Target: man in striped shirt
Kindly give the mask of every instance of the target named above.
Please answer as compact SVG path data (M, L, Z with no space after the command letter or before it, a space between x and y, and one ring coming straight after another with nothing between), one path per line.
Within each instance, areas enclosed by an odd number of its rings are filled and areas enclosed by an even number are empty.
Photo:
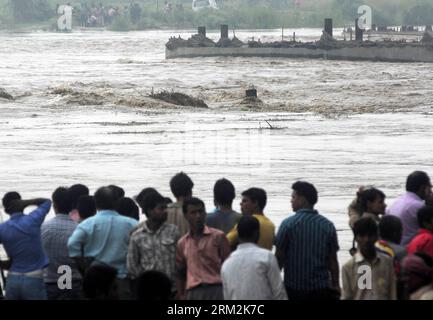
M167 223L167 206L164 197L156 192L152 192L143 199L143 209L147 219L142 225L132 233L129 244L127 258L127 267L129 275L134 279L138 279L140 275L148 271L156 271L163 272L172 282L173 293L175 290L175 269L176 249L177 243L180 237L177 226Z
M314 206L317 202L319 196L314 186L307 182L297 181L292 186L293 191L291 201L294 215L284 220L281 224L275 240L276 249L276 255L280 268L284 267L284 281L289 299L296 300L305 300L312 299L317 300L338 299L340 294L339 277L339 267L337 258L338 244L336 230L334 224L314 210Z

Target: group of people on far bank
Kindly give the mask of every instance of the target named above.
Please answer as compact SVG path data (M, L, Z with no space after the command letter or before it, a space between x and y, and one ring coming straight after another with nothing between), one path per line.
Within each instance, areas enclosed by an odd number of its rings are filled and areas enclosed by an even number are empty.
M240 214L233 209L233 202L236 196L234 184L225 178L216 181L213 189L215 209L208 214L203 201L193 195L194 182L182 171L171 178L170 186L175 202L149 186L132 198L127 197L121 187L113 185L101 187L91 197L89 188L81 184L56 188L50 199L42 198L26 200L17 192L7 192L1 201L9 219L0 225L0 239L9 259L1 262L5 298L13 300L133 299L146 300L186 299L193 300L327 300L350 299L360 300L433 299L433 203L430 178L425 172L416 171L407 176L406 193L386 208L384 193L376 188L359 188L356 199L349 206L349 223L354 235L352 258L340 268L337 254L340 249L336 229L333 223L315 209L319 199L315 185L304 181L296 181L291 186L291 204L293 211L280 225L278 230L266 214L267 196L265 189L254 187L241 192ZM52 206L55 215L52 219L45 219ZM29 206L37 207L32 212L24 213ZM146 218L140 220L140 210Z

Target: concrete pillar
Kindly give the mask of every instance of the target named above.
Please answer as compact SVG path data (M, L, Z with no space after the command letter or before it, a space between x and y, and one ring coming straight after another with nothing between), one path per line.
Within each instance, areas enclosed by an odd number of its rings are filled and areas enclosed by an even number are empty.
M363 39L363 30L359 28L358 23L358 19L356 19L355 22L355 40L357 41L361 41L362 43Z
M326 33L328 33L332 38L333 36L333 20L329 18L325 19L324 25L324 29Z
M221 35L221 39L227 39L228 37L228 25L221 25L220 27Z
M202 26L199 26L198 29L198 34L200 35L204 35L202 36L206 37L206 27Z

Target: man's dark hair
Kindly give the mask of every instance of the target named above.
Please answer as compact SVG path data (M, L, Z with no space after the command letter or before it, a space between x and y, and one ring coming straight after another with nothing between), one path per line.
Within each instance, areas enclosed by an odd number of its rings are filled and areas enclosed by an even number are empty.
M158 192L155 188L149 187L148 188L144 188L136 197L135 195L135 199L139 206L143 209L144 207L144 200L147 195L151 193L158 193Z
M21 200L21 196L18 192L12 191L14 192L9 192L5 194L2 200L2 202L4 209L6 213L10 214L14 213L9 209L10 204L14 201L17 200Z
M77 208L79 216L80 216L81 220L84 220L96 214L96 206L94 198L91 196L83 195L85 196L81 196L78 200Z
M94 265L89 268L86 272L83 281L83 291L86 298L91 300L100 299L110 299L109 294L116 280L117 270L107 265Z
M64 214L68 214L71 210L71 204L69 196L68 189L64 187L59 187L53 192L52 196L52 200L54 205L57 209L58 213Z
M257 202L260 209L260 211L264 209L267 203L267 196L266 191L260 188L250 188L243 192L242 191L242 196L247 197L253 202Z
M226 206L231 206L235 197L235 189L233 184L228 180L224 178L217 180L214 186L214 191L213 189L215 202L219 205Z
M155 270L143 272L137 279L136 282L136 296L137 300L158 301L166 301L170 299L171 293L172 283L166 274Z
M406 182L406 191L415 193L419 191L421 187L425 186L430 184L430 179L426 172L420 171L415 171L408 176Z
M379 223L379 232L380 238L386 241L389 241L398 244L400 244L402 236L403 228L401 221L398 217L390 215L387 215L383 216Z
M82 184L76 184L69 187L68 191L68 195L70 199L71 206L71 210L77 209L78 200L81 196L85 195L89 196L90 192L88 187Z
M125 196L125 192L124 189L116 185L109 185L108 188L110 188L113 192L115 199L116 202L121 199Z
M370 188L365 190L364 190L358 195L357 204L361 213L367 212L368 202L371 202L378 198L385 199L385 195L381 190L374 188Z
M417 217L418 223L421 228L425 228L425 225L430 223L431 224L433 220L433 206L425 206L421 208L420 208L417 213Z
M355 222L353 229L353 232L355 237L360 236L378 236L378 226L376 222L371 218L367 217L364 217Z
M198 198L193 197L189 199L188 199L183 202L182 209L184 214L186 214L188 209L188 206L193 205L191 206L196 206L200 205L201 206L205 209L205 205L203 201L202 200Z
M97 209L102 210L114 210L115 208L115 196L111 188L107 187L101 187L95 192L94 197L95 202Z
M125 197L127 198L122 198L116 201L116 210L120 215L128 217L134 219L138 221L139 219L139 208L134 201L130 198Z
M238 236L239 234L239 239L244 240L251 240L256 236L260 234L260 226L259 222L255 217L251 216L242 216L237 226Z
M188 175L183 172L180 172L171 178L170 183L170 187L173 194L176 198L192 196L192 190L194 185L192 180L190 179Z
M145 197L143 201L143 206L144 204L143 210L146 215L147 216L150 210L154 209L157 205L162 204L166 205L166 200L163 196L158 193L154 192L150 193Z
M295 191L298 196L303 196L311 206L313 206L317 203L318 199L318 193L314 185L310 183L303 181L297 181L292 185L292 189Z

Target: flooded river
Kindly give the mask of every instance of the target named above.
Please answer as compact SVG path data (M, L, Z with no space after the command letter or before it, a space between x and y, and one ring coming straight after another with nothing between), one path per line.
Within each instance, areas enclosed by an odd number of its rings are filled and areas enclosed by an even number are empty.
M56 186L81 182L94 189L101 185L116 184L123 186L130 197L145 187L153 186L171 197L168 181L175 172L186 171L195 183L194 194L204 199L209 210L213 208L212 191L214 180L223 177L233 180L238 194L234 208L239 210L240 192L251 186L263 187L268 193L268 204L265 211L277 226L290 212L291 183L298 179L305 179L315 184L319 191L318 209L335 223L338 230L341 249L340 264L347 259L352 237L347 222L347 208L359 185L375 185L387 194L389 203L403 191L406 175L417 168L431 173L433 130L432 122L433 90L432 65L419 63L408 64L295 59L219 58L165 60L165 44L170 36L188 37L192 31L156 31L121 33L101 32L75 32L71 34L42 33L0 33L0 86L16 97L15 101L0 100L0 194L13 190L20 191L24 197L49 196ZM164 90L183 92L201 98L209 105L209 109L170 106L148 98L149 92ZM236 36L245 41L253 37L266 41L281 40L281 30L257 31L236 31ZM263 104L255 108L241 104L244 92L251 84L256 87ZM295 31L298 40L311 41L320 38L320 29L285 30L290 37ZM218 41L218 32L209 32L208 36Z

